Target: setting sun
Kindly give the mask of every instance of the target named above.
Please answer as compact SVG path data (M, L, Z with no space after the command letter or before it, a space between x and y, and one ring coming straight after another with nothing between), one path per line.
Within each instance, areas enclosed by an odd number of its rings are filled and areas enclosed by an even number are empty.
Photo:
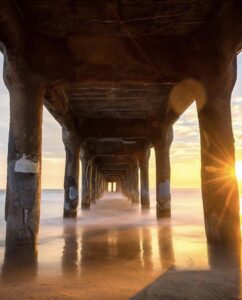
M242 161L237 161L236 164L235 169L236 167L236 175L238 180L242 180Z

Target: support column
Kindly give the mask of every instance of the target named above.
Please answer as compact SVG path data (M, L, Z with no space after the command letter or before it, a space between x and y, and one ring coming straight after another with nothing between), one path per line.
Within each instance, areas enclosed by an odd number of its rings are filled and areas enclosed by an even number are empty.
M7 222L6 233L6 244L29 243L36 243L39 226L41 183L41 154L42 132L42 121L43 103L44 87L32 78L30 78L31 74L25 75L21 74L21 78L14 72L12 79L10 74L6 74L5 81L10 93L10 124L8 154L8 167L5 217Z
M104 190L104 179L102 175L101 177L101 198L103 196Z
M90 207L90 199L89 186L89 182L88 169L90 166L90 161L87 156L84 149L82 149L81 153L82 171L82 199L81 208L84 209L89 209Z
M121 186L121 188L122 192L125 197L128 197L127 186L127 179L126 181L127 177L127 173L126 171L126 176L122 179Z
M95 189L96 191L96 168L94 159L92 159L91 166L91 197L90 201L94 203L96 202L95 199L96 201L95 193L96 195Z
M95 200L99 199L98 198L98 182L99 174L98 176L99 170L98 172L98 168L96 165L95 172Z
M148 150L143 153L143 155L141 155L139 159L140 173L140 181L141 199L141 206L144 208L146 208L150 206L149 191L149 163L150 151L150 147Z
M130 163L127 176L126 182L127 192L128 198L132 203L133 195L133 177L132 168L132 164Z
M108 192L108 183L105 179L105 193Z
M92 158L89 158L88 163L88 168L87 172L88 184L89 193L90 203L92 202L92 192L93 188L92 183Z
M172 128L170 128L164 131L157 139L154 145L156 162L156 204L157 218L171 217L171 208L170 177L170 157L169 153L170 147L173 137L173 133Z
M96 198L99 199L100 197L100 178L101 174L100 176L100 170L98 170L97 175L97 183L96 188L97 194Z
M132 203L138 203L139 201L139 174L138 163L136 159L135 161L132 165L132 175L131 179L132 183Z
M62 133L63 141L65 146L66 156L65 172L64 185L65 192L64 207L63 217L66 218L70 217L75 218L77 215L77 208L79 200L79 171L80 149L80 142L75 132L74 131L70 131L63 126Z
M235 79L235 75L225 70L224 74L230 75L233 79L227 77L226 82L221 82L216 86L208 86L206 103L198 113L200 129L201 143L201 169L202 191L206 233L208 241L214 243L229 243L232 241L240 241L240 233L239 198L237 182L235 174L235 158L234 141L232 129L230 99L233 86Z
M116 191L120 193L121 191L122 193L121 184L121 179L119 180L117 180L116 185Z

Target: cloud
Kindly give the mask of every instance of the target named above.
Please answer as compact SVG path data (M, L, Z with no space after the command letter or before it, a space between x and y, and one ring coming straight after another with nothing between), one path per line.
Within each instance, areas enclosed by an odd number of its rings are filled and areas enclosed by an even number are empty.
M238 54L237 61L237 81L233 90L232 97L232 98L239 97L241 98L242 96L242 52L239 56Z

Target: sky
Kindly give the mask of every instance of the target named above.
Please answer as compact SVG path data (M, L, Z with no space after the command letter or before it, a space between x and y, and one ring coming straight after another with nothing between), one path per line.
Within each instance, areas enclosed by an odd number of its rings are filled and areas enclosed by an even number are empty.
M198 123L195 103L193 103L174 125L174 140L171 147L171 184L173 188L194 188L200 186L200 144ZM61 127L57 122L49 113L46 109L44 109L43 124L42 181L42 188L62 188L63 184L65 160L65 153L61 135ZM6 185L7 153L9 122L9 98L8 91L4 85L2 75L0 78L0 189L4 189ZM236 154L237 161L241 162L241 174L242 172L242 119L241 115L242 109L242 53L238 57L238 68L237 81L232 94L232 113L234 134L235 138ZM152 150L150 160L150 187L155 188L155 165L154 152ZM0 74L2 74L3 58L0 53ZM242 186L242 176L238 178L240 186Z

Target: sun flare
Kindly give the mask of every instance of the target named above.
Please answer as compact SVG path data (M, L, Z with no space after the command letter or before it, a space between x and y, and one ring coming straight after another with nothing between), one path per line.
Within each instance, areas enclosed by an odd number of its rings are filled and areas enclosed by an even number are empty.
M237 161L235 166L237 179L242 181L242 161Z

